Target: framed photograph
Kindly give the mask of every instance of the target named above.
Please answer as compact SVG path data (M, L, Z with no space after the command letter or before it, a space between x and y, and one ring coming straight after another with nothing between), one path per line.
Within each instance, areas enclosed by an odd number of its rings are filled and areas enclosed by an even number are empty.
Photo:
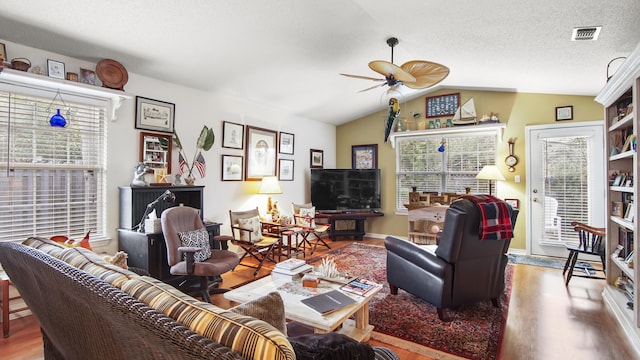
M573 106L564 106L560 107L556 107L556 121L572 120L573 118Z
M352 145L352 169L377 169L377 156L378 144L369 144L367 145Z
M0 61L6 61L7 58L6 53L6 48L4 43L0 43Z
M323 150L314 149L310 149L310 168L323 168Z
M65 80L65 64L62 62L49 59L47 61L48 72L48 76L54 78L61 79Z
M66 80L72 81L74 82L78 82L78 74L76 73L71 72L67 72L66 75Z
M277 138L277 132L275 131L246 125L246 141L245 156L246 160L245 167L245 176L247 181L255 181L260 180L265 176L276 176Z
M293 155L294 153L294 134L292 134L284 132L280 132L279 143L279 152L280 154L284 154Z
M281 181L293 181L294 179L294 160L290 159L280 159L279 162L279 170L278 179Z
M89 69L80 68L80 82L86 84L92 85L96 85L96 75L94 71Z
M519 200L517 199L511 199L508 198L504 199L504 201L509 204L510 204L513 209L519 209Z
M635 204L633 203L629 203L626 208L624 220L633 222L635 217Z
M169 133L173 133L174 129L175 115L175 104L170 103L138 96L136 96L136 111L135 128L144 130L148 130Z
M460 93L454 93L452 94L440 95L438 96L426 97L426 109L425 113L427 118L433 118L447 116L453 116L460 105Z
M244 125L225 121L223 121L223 138L222 147L226 148L239 149L243 149L244 135Z
M235 155L222 155L221 181L243 181L243 156Z
M624 214L624 205L622 202L612 201L611 204L611 214L612 216L616 216L622 218Z

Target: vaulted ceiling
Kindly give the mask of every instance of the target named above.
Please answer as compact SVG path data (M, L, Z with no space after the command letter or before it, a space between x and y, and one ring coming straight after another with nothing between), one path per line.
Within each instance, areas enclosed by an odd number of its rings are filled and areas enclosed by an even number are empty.
M633 0L606 1L598 0L532 0L444 1L407 0L392 1L368 0L218 0L55 0L3 0L0 15L0 39L22 44L93 62L108 58L118 60L131 72L215 93L244 98L293 115L334 124L340 124L376 111L383 106L384 87L360 93L362 89L375 85L372 81L342 77L339 72L380 78L366 65L373 60L390 60L390 50L385 40L394 35L400 42L394 51L394 64L416 59L433 61L449 66L451 73L438 87L467 87L556 94L594 95L605 85L607 64L616 57L628 55L640 41L640 2ZM586 26L603 26L598 41L571 41L572 29ZM432 89L403 91L403 98L409 99L428 94Z

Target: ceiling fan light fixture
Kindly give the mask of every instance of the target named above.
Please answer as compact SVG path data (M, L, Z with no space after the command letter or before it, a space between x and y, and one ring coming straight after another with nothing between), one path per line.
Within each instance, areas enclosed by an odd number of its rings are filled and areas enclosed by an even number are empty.
M377 60L369 62L369 67L374 71L384 76L384 79L373 78L364 76L355 75L340 73L340 75L367 80L380 81L385 81L382 84L370 87L359 92L367 91L381 86L388 85L391 89L400 85L404 85L412 89L424 89L436 85L446 78L450 72L449 68L441 64L422 60L415 60L404 63L402 66L398 66L393 63L393 49L399 42L397 38L391 37L386 41L391 50L391 62L381 60Z

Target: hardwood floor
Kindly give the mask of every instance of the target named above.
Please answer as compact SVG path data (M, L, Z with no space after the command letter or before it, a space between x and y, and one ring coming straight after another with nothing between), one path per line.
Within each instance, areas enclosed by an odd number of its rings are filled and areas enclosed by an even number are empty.
M608 359L640 359L640 355L635 353L613 317L604 307L602 296L604 280L573 278L568 289L564 285L561 270L525 265L515 265L514 279L511 298L502 346L499 358L504 360L517 359L564 359L571 358L583 360ZM0 359L23 360L42 359L42 343L37 322L33 316L11 320L10 338L0 338ZM252 279L253 269L240 265L236 270L223 276L223 287L231 287ZM402 359L430 359L387 344L371 341L372 345L392 347ZM213 295L211 302L226 309L232 305L221 295ZM349 245L351 241L340 241L329 244L334 248ZM363 242L381 246L383 241L379 239L367 239ZM259 275L268 273L272 266L266 265Z

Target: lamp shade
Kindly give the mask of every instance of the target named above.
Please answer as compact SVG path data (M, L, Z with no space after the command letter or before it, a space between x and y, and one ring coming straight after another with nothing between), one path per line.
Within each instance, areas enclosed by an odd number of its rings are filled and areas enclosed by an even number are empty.
M485 165L476 176L476 179L487 180L499 180L504 181L505 179L501 172L499 170L497 166L493 165Z
M257 194L281 194L282 192L279 182L276 176L266 176L262 178L262 180Z

